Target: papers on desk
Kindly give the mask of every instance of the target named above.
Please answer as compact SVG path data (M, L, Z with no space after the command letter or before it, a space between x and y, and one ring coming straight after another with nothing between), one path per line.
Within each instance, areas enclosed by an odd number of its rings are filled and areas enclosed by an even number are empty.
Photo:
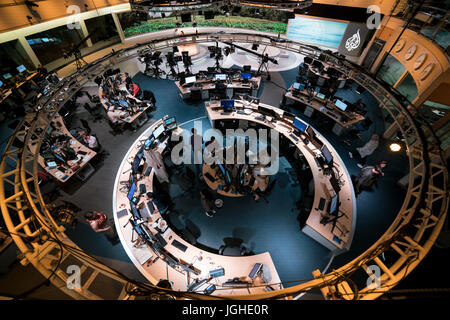
M90 158L91 156L90 155L86 155L83 160L83 162L87 162Z
M249 114L253 113L253 110L249 109L244 109L244 113L247 115L251 115Z
M142 265L147 262L147 261L153 257L153 255L150 250L150 248L145 244L137 248L135 247L132 248L133 254L137 261Z
M127 112L123 111L121 113L120 111L120 116L123 116L127 114Z

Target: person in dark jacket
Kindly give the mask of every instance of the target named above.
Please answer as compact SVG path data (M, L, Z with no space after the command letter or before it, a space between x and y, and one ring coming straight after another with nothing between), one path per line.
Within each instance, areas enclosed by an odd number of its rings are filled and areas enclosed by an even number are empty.
M356 194L359 194L362 190L362 189L370 187L377 179L380 175L384 177L384 174L383 169L386 167L387 163L386 161L381 161L381 162L374 166L364 166L355 180L355 188Z

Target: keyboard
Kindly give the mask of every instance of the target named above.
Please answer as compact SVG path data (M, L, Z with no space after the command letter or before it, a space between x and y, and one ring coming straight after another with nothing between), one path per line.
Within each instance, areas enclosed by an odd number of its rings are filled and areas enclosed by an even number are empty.
M298 137L295 135L291 133L290 136L291 138L297 142L298 141Z
M184 252L187 250L187 246L186 246L180 242L175 239L174 239L171 244L178 249Z

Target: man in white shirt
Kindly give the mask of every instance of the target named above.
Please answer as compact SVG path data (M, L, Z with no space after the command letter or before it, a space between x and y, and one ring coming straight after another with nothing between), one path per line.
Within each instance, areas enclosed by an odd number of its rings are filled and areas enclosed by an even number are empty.
M98 149L98 142L95 136L89 135L85 132L83 132L85 131L81 132L81 136L85 144L91 149L95 151Z
M117 124L121 119L120 114L120 110L115 110L114 107L110 107L108 110L107 115L110 120L113 124Z

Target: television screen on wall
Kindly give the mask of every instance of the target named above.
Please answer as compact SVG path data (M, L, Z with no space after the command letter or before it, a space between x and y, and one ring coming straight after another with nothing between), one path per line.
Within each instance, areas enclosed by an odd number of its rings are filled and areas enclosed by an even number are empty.
M347 27L347 23L327 20L323 19L307 17L300 15L296 15L295 19L290 19L288 26L287 37L295 41L298 41L317 46L321 46L336 49L338 48L344 33Z

